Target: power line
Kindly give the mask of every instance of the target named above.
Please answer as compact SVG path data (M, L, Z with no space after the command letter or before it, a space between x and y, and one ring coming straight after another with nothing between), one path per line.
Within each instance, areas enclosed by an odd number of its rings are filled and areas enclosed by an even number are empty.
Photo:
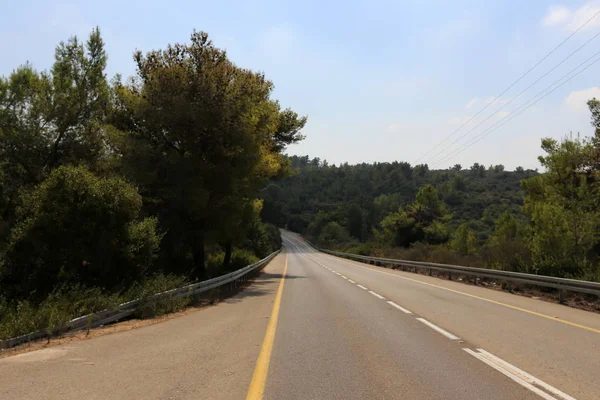
M532 98L508 115L504 117L489 127L474 138L432 166L432 169L440 165L446 161L454 157L475 144L480 140L489 135L509 122L533 106L546 97L589 68L600 60L600 50L575 67L541 91L536 94ZM413 183L412 179L406 179L402 182L397 183L390 188L392 192L397 191ZM374 187L369 190L369 195L374 195L377 190L390 182L390 177L387 180Z
M600 14L600 10L590 18L573 32L553 49L522 75L505 89L490 102L468 120L460 126L444 139L429 150L414 162L417 163L453 136L465 126L498 100L504 94L518 83L534 69L544 61L590 22Z
M434 167L459 154L516 117L556 90L600 60L597 59L556 87L536 100L535 99L554 85L592 59L600 53L600 51L576 67L524 104L515 110L527 106L516 114L509 114L485 130L471 141L467 143L434 165ZM507 88L467 121L426 153L415 161L418 162L454 135L461 129L498 100L504 94L513 87L532 71L579 31L600 14L600 10L579 27L515 81ZM447 147L448 148L480 126L518 98L526 91L543 79L593 40L598 37L600 33L598 33L575 50L526 88L499 109L466 133L461 136ZM381 188L390 183L391 177L366 191L368 193L363 193L361 197L368 196L373 196ZM393 184L389 189L396 191L413 183L412 179L406 179L402 182ZM434 158L446 151L443 150L435 155ZM509 117L511 117L495 128L494 127ZM534 100L533 104L528 104Z
M504 117L489 127L474 138L432 166L432 169L459 154L463 151L477 143L480 140L492 133L512 120L552 93L599 61L600 61L600 50L575 67L541 91L536 94L532 98L508 115ZM398 190L414 182L410 179L408 179L395 185L391 190ZM384 182L374 187L370 191L372 195L378 189L390 182L388 178L388 182Z
M552 68L539 78L515 96L495 112L491 114L486 118L468 131L456 139L446 147L432 157L432 160L434 160L443 153L449 148L468 135L490 119L502 111L506 107L528 90L559 67L562 64L588 44L599 36L600 36L600 32L599 32L591 38L567 56Z
M434 167L454 157L495 131L509 122L546 97L578 75L583 72L596 63L600 61L600 57L597 58L582 69L569 77L568 76L599 55L600 55L599 51L573 69L542 91L537 94L527 102L522 105L514 111L483 131L477 136L435 164ZM557 84L565 78L567 78L563 83ZM558 84L559 85L553 88L552 87ZM519 110L520 109L515 115L515 111ZM544 94L547 90L548 92Z

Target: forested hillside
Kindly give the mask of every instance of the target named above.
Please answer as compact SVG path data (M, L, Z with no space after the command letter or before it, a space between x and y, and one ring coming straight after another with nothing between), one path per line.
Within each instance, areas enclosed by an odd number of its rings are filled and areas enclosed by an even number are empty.
M506 171L502 165L488 166L477 163L467 168L457 165L447 170L430 170L426 164L413 166L404 162L330 166L326 161L315 158L290 156L295 172L293 176L273 181L264 191L263 220L302 233L320 246L368 255L381 255L418 260L442 262L585 279L600 280L600 270L598 263L600 216L599 178L600 168L600 106L595 99L589 103L596 134L590 138L568 137L561 141L541 139L542 148L546 155L539 159L544 174L518 167L515 171Z
M60 324L74 316L103 309L114 303L213 276L258 260L281 246L278 229L259 220L262 203L260 191L270 179L288 175L289 163L281 153L287 145L302 139L300 132L307 119L283 108L270 96L274 85L262 74L238 67L201 32L193 32L189 43L170 45L166 49L133 54L138 75L124 81L119 75L110 81L105 72L108 59L99 29L95 29L84 43L74 37L58 45L51 70L39 71L29 64L18 66L10 76L0 78L0 338Z
M321 232L320 226L334 220L349 228L347 234L358 240L368 240L386 215L413 201L420 187L429 184L433 185L451 214L448 219L449 225L455 227L459 220L471 221L471 228L477 231L481 239L485 240L493 230L493 221L506 210L516 214L522 205L524 197L520 187L520 180L537 175L536 171L520 169L516 172L506 171L502 165L486 167L476 164L464 170L459 164L451 170L429 170L426 165L413 166L403 162L331 166L324 160L293 156L289 158L296 171L294 176L271 184L264 191L263 217L276 225L287 225L289 229L307 233L315 239Z

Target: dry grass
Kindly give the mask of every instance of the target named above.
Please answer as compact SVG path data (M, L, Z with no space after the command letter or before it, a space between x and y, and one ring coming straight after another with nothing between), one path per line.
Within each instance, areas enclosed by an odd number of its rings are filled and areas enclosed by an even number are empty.
M192 304L188 306L183 310L143 319L130 319L91 329L89 332L83 330L68 332L57 338L53 338L49 341L44 338L7 349L0 349L0 359L16 355L76 342L83 341L98 337L132 330L152 325L193 313L214 305L234 295L245 288L253 282L252 277L247 283L231 290L222 288L217 288L194 300Z

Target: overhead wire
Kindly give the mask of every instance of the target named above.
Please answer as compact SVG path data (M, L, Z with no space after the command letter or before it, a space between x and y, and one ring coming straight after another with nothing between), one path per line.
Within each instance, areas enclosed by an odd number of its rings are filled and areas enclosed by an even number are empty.
M469 141L439 161L431 167L432 169L451 159L462 152L475 144L480 140L497 130L527 110L577 76L589 68L600 60L600 50L569 71L516 109L496 122ZM412 180L407 179L404 181L396 184L392 190L398 190L412 183ZM372 193L383 186L386 182L384 182L368 190ZM600 35L599 32L594 38Z
M505 108L518 98L524 93L543 79L555 70L561 65L578 52L584 47L599 36L600 36L600 32L599 32L563 59L539 78L532 83L520 92L501 107L482 121L465 133L457 138L444 149L434 155L432 158L434 160L443 153L449 148L474 131L490 119L497 115Z
M445 157L433 166L435 167L459 154L479 141L515 118L565 84L600 60L600 58L596 59L584 68L568 78L557 86L553 88L552 87L585 64L600 54L600 52L598 52L560 78L545 89L537 94L527 102L489 127L473 139ZM498 100L502 96L519 82L533 70L600 14L600 11L598 11L543 57L497 96L474 115L444 139L416 160L418 162L453 136ZM447 149L472 132L498 113L532 87L555 70L561 65L593 40L600 36L599 32L564 58L552 68L505 104L499 109L478 124L449 145L443 150L435 154L433 159L447 150ZM384 191L389 193L400 190L414 181L405 177L404 181L395 183ZM361 197L368 195L373 196L376 192L387 184L391 183L391 177L366 191L369 193L363 193ZM544 94L548 89L552 89L550 91Z
M529 100L518 108L495 123L466 143L436 163L434 167L438 166L459 154L476 143L480 140L492 133L524 112L552 93L599 61L600 61L600 51L599 51L583 62L574 68L540 92L539 92ZM576 70L579 69L588 62L589 64L579 71ZM563 79L565 82L560 83Z
M490 102L488 103L480 110L457 128L445 138L417 159L415 163L420 161L437 148L448 140L477 117L484 111L493 104L503 95L511 89L527 75L567 42L570 39L600 14L599 10L561 42L529 69L513 82Z

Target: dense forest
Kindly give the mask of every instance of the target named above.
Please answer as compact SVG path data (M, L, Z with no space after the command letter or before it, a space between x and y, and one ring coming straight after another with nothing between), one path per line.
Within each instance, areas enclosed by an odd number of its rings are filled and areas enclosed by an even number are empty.
M476 163L467 168L457 165L446 170L430 170L427 165L411 165L405 162L347 165L329 165L327 161L316 158L292 156L290 160L296 172L293 176L275 180L265 189L262 216L264 220L300 233L321 247L362 254L475 266L600 281L600 237L598 233L600 226L600 103L594 99L589 102L595 134L589 138L568 136L562 140L542 139L541 146L545 155L538 158L544 173L519 167L514 171L506 171L503 165L485 165Z
M162 50L132 54L138 74L124 81L120 75L109 81L105 72L108 59L99 29L95 29L84 43L74 37L57 45L53 66L47 71L38 71L29 63L17 67L9 76L0 78L0 339L58 324L74 316L96 311L114 303L223 273L260 259L281 246L278 228L259 219L262 207L261 192L270 179L290 174L290 162L281 154L286 146L303 138L300 132L307 120L271 98L273 84L262 74L238 67L201 32L194 32L188 44L173 44Z

